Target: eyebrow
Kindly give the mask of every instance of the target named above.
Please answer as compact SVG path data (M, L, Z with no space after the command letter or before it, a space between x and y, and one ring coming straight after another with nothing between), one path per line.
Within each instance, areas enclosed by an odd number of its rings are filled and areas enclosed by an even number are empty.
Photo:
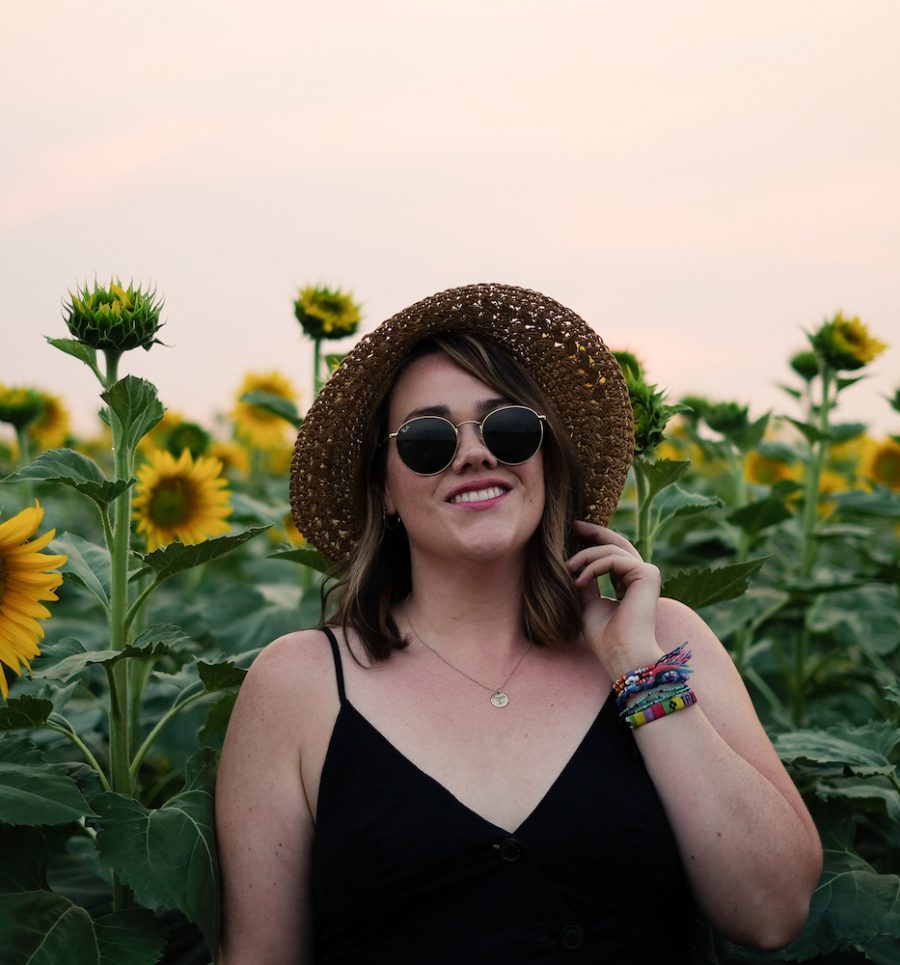
M438 416L452 421L450 407L441 404L418 408L407 413L401 424L409 421L414 418L426 416ZM476 407L476 414L480 422L489 412L498 407L511 404L508 398L502 397L492 397L479 402Z

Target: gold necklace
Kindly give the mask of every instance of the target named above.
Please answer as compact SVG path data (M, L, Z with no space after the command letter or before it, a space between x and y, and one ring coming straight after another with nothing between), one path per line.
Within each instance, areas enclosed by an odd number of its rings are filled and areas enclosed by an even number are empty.
M404 604L404 615L414 635L422 645L436 656L448 667L491 694L490 701L495 708L504 708L509 704L510 700L505 688L523 661L534 645L533 641L531 641L518 660L510 673L500 686L496 688L489 687L452 664L435 649L425 642L413 625L408 613L408 606Z

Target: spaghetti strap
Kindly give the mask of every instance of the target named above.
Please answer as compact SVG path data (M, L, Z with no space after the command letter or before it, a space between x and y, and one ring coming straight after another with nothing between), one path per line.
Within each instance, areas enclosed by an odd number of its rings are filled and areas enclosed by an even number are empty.
M322 629L330 643L334 660L339 697L341 706L345 705L346 699L342 662L338 643L334 634L330 627L324 626Z

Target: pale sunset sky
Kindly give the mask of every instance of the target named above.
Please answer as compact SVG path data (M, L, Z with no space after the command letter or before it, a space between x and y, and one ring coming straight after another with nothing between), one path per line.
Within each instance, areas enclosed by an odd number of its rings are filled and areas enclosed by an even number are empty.
M351 289L364 308L363 330L433 291L470 282L500 281L542 290L579 312L613 348L630 348L644 360L649 378L678 395L695 392L798 415L775 383L791 380L786 358L805 343L803 333L839 309L862 318L890 348L874 363L871 378L847 392L840 419L867 421L877 433L900 432L900 420L883 399L900 385L900 7L898 0L758 0L754 3L654 0L330 0L321 3L211 0L53 0L4 0L0 12L0 265L0 383L36 386L63 396L81 433L93 431L97 388L86 368L48 346L42 336L66 337L60 305L70 287L115 275L155 285L166 300L164 346L128 354L120 369L154 380L166 405L204 424L229 409L245 372L277 370L292 378L308 405L310 350L292 316L292 297L302 284L323 283Z

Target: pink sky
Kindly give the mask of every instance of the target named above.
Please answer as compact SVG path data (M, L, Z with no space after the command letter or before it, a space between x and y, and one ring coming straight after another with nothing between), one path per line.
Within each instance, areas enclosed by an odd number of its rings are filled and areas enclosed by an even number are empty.
M787 379L786 358L804 343L803 333L839 308L859 316L892 348L875 363L871 379L846 393L843 415L896 434L900 421L883 400L900 382L900 7L893 1L726 4L719 2L477 0L238 4L165 0L152 5L93 0L47 4L8 0L0 11L0 96L4 150L0 153L1 383L35 385L63 395L85 432L97 399L88 370L45 345L42 335L65 336L59 302L76 283L115 274L155 283L166 298L164 348L131 354L122 368L156 381L165 404L203 422L228 409L245 371L280 369L308 393L309 352L292 318L295 288L314 281L346 286L364 303L365 329L420 297L450 285L496 280L543 290L581 313L613 347L633 348L645 361L650 378L678 394L692 391L794 413L774 383Z

